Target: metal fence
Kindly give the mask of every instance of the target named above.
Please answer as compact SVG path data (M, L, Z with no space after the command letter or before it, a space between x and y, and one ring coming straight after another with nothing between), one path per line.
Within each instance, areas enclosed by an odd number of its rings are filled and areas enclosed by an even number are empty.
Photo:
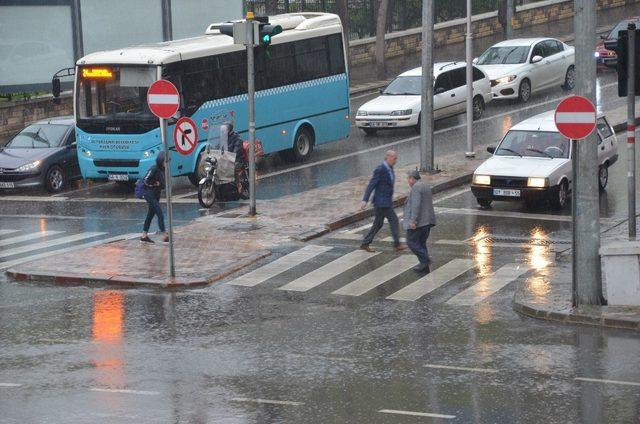
M299 12L324 12L337 13L336 0L247 0L247 7L259 15ZM375 35L377 4L380 0L348 0L348 11L350 38L355 39L370 37ZM419 27L421 23L421 16L422 0L389 0L389 14L387 22L387 32L400 31L411 28ZM466 0L435 0L435 22L441 22L464 17L466 13ZM473 13L477 14L497 10L500 0L473 0ZM530 3L538 0L515 0L516 4Z

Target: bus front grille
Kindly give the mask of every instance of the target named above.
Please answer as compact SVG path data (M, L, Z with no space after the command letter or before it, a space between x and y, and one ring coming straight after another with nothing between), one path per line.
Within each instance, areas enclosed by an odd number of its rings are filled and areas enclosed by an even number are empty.
M134 168L139 166L139 160L129 160L107 159L94 159L94 165L98 167L121 167Z

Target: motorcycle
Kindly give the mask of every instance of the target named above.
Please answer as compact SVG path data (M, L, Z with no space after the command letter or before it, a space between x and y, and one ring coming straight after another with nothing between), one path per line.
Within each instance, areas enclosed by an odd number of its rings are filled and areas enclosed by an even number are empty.
M249 195L248 164L245 162L237 169L235 163L235 155L216 150L208 152L204 159L204 172L205 176L199 181L198 190L198 200L201 206L205 208L211 208L216 201L236 201L240 199L248 199Z

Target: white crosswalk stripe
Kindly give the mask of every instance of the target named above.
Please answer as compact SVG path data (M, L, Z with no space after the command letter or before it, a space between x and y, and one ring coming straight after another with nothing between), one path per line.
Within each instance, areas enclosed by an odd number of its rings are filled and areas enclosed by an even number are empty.
M0 247L8 246L9 245L31 240L45 237L62 233L62 231L52 231L48 230L46 231L32 233L20 236L13 237L0 240Z
M333 292L334 295L359 296L381 285L408 270L417 264L416 258L411 255L402 255L369 273Z
M475 261L468 259L454 259L411 284L396 292L387 297L386 299L406 301L415 301L439 288L445 284L463 274L475 266Z
M11 234L19 232L18 230L0 230L0 236Z
M30 244L29 245L17 247L12 249L4 250L0 252L0 258L4 258L29 252L75 242L82 240L97 237L108 233L102 232L84 232L78 234L54 239L42 242Z
M357 250L349 253L283 286L278 289L280 290L305 292L343 273L365 261L377 255L379 252L370 253L363 250Z
M243 275L226 284L241 286L250 287L255 286L292 268L315 257L332 249L330 246L312 245L308 245L299 250L293 252L253 271Z
M482 279L467 289L459 293L447 301L446 303L450 305L470 306L479 303L498 291L522 275L529 271L530 268L524 265L511 263L503 266L494 273Z

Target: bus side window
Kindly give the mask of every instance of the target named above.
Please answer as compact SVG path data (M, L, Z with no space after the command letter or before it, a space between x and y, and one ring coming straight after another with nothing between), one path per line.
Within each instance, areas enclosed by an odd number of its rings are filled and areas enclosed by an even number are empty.
M330 74L333 75L341 74L345 72L345 68L343 47L342 38L341 34L334 34L327 37L328 45L329 58Z

